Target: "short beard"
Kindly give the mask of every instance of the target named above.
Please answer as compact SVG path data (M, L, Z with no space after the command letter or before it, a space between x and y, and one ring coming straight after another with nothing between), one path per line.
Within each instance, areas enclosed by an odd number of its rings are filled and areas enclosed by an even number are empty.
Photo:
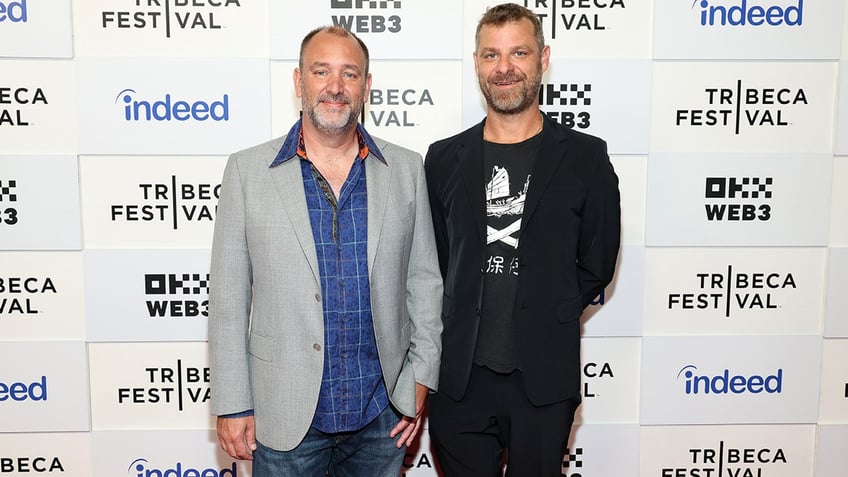
M316 105L305 105L304 111L317 129L327 134L333 135L342 133L348 130L358 122L358 115L353 107L354 101L342 94L337 95L322 95L316 98ZM317 106L323 101L343 102L352 107L346 119L338 120L331 120L324 117L317 110Z
M518 92L507 97L495 97L487 87L488 83L486 79L479 79L480 87L482 93L489 107L499 114L510 115L518 114L538 105L538 96L541 83L541 72L532 78L525 77L525 82ZM504 79L511 80L516 78L508 76ZM541 71L541 65L539 65L539 71Z

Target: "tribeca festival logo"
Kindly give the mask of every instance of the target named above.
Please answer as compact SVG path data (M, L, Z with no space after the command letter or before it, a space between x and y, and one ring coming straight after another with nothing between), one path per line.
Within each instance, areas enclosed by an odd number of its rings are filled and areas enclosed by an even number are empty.
M591 95L592 89L592 84L563 83L559 84L542 84L539 93L539 104L549 118L560 123L566 127L584 129L589 128L591 124L591 114L588 110L592 103Z
M771 206L764 202L771 199L773 194L772 187L774 181L772 177L707 177L705 187L705 198L711 201L705 204L706 217L708 221L767 221L771 219Z
M124 0L127 5L124 10L104 10L100 12L100 23L102 29L133 30L146 29L163 31L166 38L171 38L175 32L220 30L226 26L221 20L218 14L223 14L228 8L241 7L240 0Z
M807 105L808 101L804 89L787 87L773 88L751 88L743 87L743 80L737 80L735 87L711 87L705 89L707 103L706 107L691 109L680 109L676 111L675 125L684 127L733 128L734 134L739 135L744 127L772 127L776 128L787 127L790 123L785 115L789 106Z
M176 367L145 367L143 374L147 380L142 386L121 387L117 388L117 404L133 407L140 404L163 405L176 406L177 410L181 412L189 405L207 403L211 397L209 368L183 366L183 359L176 359Z
M696 374L698 369L696 365L689 364L680 369L677 375L677 379L683 378L685 395L710 394L724 395L731 394L778 394L782 393L783 372L782 367L778 369L775 374L766 376L758 375L745 376L741 375L731 375L729 369L725 369L719 374L713 376Z
M574 449L573 454L571 448L567 448L563 458L562 466L561 468L563 476L574 477L582 477L583 474L578 471L583 468L583 448L579 447Z
M731 447L724 441L719 441L718 447L703 448L697 447L688 449L690 459L690 465L685 467L665 467L661 469L661 477L680 477L699 476L706 477L710 476L745 477L767 477L771 475L782 475L780 467L788 464L786 453L783 448L761 447ZM768 473L774 469L776 473Z
M192 467L181 462L177 462L171 466L169 463L167 468L161 468L153 466L147 459L139 458L131 462L127 471L129 476L134 477L238 477L238 471L237 464L234 460L229 468L216 469L213 467L202 469L198 467Z
M592 386L602 380L613 380L615 377L612 365L608 362L588 362L582 365L583 380L582 381L583 386L582 397L587 398L591 398L599 396Z
M726 272L721 273L711 272L695 273L695 289L668 293L667 310L691 310L722 311L725 318L730 318L736 311L749 310L771 310L780 308L777 297L777 292L788 289L793 290L798 288L792 272L784 273L772 271L764 272L737 272L732 265L728 265Z
M409 471L421 469L430 469L431 471L435 468L434 462L430 456L428 456L427 450L422 448L422 451L416 461L414 453L405 453L402 465L402 471L400 477L405 477Z
M53 280L49 277L7 277L0 276L0 317L17 315L30 316L39 314L39 310L34 301L40 297L49 294L56 294L57 290Z
M59 457L31 456L5 457L0 457L0 474L6 474L19 475L25 473L42 473L65 472L64 467Z
M0 179L0 226L5 225L13 226L18 224L18 212L14 205L17 200L17 195L16 191L17 183L16 179L8 179L4 180Z
M0 87L0 127L9 126L16 127L31 126L25 109L31 106L47 105L48 101L43 89L39 87L31 88L20 86L22 87Z
M182 122L192 120L201 122L211 120L216 122L229 120L229 95L224 93L220 100L207 101L199 100L194 101L174 100L170 93L165 93L164 98L153 100L135 99L136 91L132 89L124 89L118 93L115 99L115 104L123 103L123 119L128 122L153 121L177 121Z
M330 8L334 11L338 10L340 14L331 15L333 25L342 27L357 34L366 33L399 33L402 29L402 17L396 13L402 8L402 2L398 0L330 0Z
M607 29L607 24L603 20L603 14L609 10L626 8L624 0L524 0L524 6L536 13L543 25L543 30L550 33L550 39L556 39L562 28L566 33L572 31L602 31Z
M0 23L6 22L17 23L24 23L28 22L27 0L9 1L4 1L0 0Z
M173 230L178 230L183 223L204 222L213 222L217 209L217 203L220 193L220 184L212 184L206 183L198 184L180 183L176 176L171 175L170 182L154 183L142 183L137 185L141 196L138 203L110 204L110 214L112 222L151 222L169 223Z
M387 89L370 89L369 104L367 118L363 107L361 122L366 123L366 120L378 127L397 127L406 128L420 126L413 118L415 108L436 107L430 89L417 90L413 88L391 88Z
M144 275L144 286L147 297L146 304L148 313L150 318L193 318L208 315L209 273L184 273L180 274L170 273L153 273Z
M694 0L692 4L692 10L698 10L700 26L711 27L715 26L728 27L751 26L801 26L803 22L803 0L797 0L797 4L791 4L787 6L762 4L756 0Z

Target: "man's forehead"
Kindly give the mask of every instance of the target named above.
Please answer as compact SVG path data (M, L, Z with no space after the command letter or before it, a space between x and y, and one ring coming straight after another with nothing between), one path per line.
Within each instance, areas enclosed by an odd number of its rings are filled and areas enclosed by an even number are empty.
M355 56L347 55L345 63L355 63L358 67L363 68L365 61L365 55L355 38L337 35L324 32L320 32L313 37L307 44L304 49L304 57L312 57L310 63L326 63L330 61L330 57L337 56L343 53L347 54L350 51L342 51L343 46L348 46Z

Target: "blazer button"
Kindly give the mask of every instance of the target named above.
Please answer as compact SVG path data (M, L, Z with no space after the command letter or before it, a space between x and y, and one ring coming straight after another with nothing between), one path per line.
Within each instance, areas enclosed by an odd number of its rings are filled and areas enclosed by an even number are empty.
M314 343L313 345L313 349L316 351L321 351L321 345L317 343Z
M321 295L318 293L317 292L314 296L317 302L320 302L321 300Z

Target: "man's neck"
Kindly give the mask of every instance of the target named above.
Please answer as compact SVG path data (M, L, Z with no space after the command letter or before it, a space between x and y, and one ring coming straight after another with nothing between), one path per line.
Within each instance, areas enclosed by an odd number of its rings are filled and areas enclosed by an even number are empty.
M304 143L308 156L313 163L334 163L339 161L349 164L358 153L359 147L355 124L348 128L337 133L328 133L319 129L307 121L303 121L302 128Z
M543 124L543 119L540 112L535 108L528 108L527 110L514 114L504 114L496 112L489 108L487 117L483 132L485 141L506 144L519 143L537 134L542 130Z

